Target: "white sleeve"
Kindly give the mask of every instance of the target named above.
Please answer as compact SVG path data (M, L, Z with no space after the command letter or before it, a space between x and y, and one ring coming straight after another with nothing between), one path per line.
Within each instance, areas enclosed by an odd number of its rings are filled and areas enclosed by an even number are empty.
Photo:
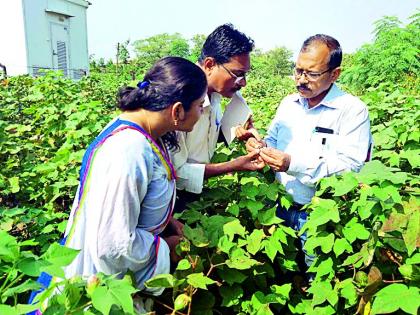
M202 192L204 179L205 164L201 163L189 163L188 160L189 152L186 143L186 132L178 132L178 141L180 148L180 150L172 155L174 166L176 170L177 178L177 188L179 189L198 194Z

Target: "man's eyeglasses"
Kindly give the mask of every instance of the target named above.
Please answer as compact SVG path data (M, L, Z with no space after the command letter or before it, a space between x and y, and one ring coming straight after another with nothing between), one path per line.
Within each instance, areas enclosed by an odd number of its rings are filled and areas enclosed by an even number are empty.
M305 75L307 79L311 81L315 81L321 77L324 74L332 70L330 68L322 72L309 72L305 70L297 68L294 68L294 74L296 78L300 78L303 75Z
M223 65L224 64L219 64L222 68L226 70L231 77L235 79L234 83L237 84L243 80L246 80L246 76L245 72L244 74L240 76L236 75L230 70Z

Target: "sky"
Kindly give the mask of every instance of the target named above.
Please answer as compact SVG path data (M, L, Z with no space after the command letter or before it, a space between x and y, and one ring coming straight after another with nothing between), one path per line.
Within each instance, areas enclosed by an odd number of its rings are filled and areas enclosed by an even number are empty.
M351 53L365 43L371 42L374 21L388 15L397 16L404 24L420 7L420 1L414 0L291 0L219 0L207 1L179 0L175 1L165 0L88 0L92 3L87 10L89 54L93 54L95 59L102 57L106 59L114 58L116 51L116 43L129 39L133 41L164 33L179 33L187 39L196 34L209 34L218 26L225 23L232 23L238 29L254 39L256 47L266 51L273 48L284 46L293 51L295 58L302 43L307 37L319 33L331 35L339 41L345 53Z

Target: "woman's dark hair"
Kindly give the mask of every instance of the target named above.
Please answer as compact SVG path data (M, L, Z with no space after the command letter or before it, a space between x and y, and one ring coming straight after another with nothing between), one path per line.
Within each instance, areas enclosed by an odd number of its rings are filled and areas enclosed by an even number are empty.
M340 66L342 61L342 50L340 45L338 41L334 38L328 35L322 34L316 34L306 39L303 44L300 51L303 52L307 51L308 47L315 43L323 43L328 47L329 51L329 60L328 65L329 69L334 69Z
M204 44L199 58L199 62L202 63L206 57L213 57L218 65L229 62L231 57L251 52L254 47L254 41L243 33L234 28L233 24L225 24L216 28L207 38Z
M207 80L205 75L201 68L186 59L179 57L164 57L156 62L152 68L146 74L142 82L140 82L136 88L130 87L125 87L120 90L118 96L118 106L121 110L126 111L141 109L152 111L160 111L177 102L181 102L184 109L188 112L191 108L191 104L205 93L207 85ZM178 144L175 132L169 132L161 138L170 149L178 148Z

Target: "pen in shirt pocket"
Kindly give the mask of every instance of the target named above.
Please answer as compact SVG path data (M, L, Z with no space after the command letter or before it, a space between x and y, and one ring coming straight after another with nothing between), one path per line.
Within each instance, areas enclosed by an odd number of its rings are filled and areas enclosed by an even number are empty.
M316 126L314 130L314 132L322 134L332 134L334 133L333 129L326 128L322 127ZM321 154L318 159L322 159L324 156L326 146L327 142L327 138L326 136L321 138L321 146L322 144Z

